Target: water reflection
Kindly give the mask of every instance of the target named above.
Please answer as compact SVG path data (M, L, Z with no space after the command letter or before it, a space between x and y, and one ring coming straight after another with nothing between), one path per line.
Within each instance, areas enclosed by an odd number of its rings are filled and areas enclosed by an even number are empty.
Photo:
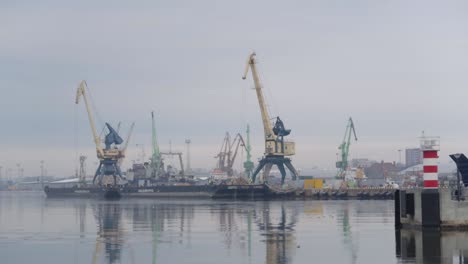
M338 215L341 215L342 222L343 242L344 245L347 249L349 253L351 259L350 263L354 263L353 264L357 263L358 249L358 242L357 238L355 238L352 232L352 229L350 221L350 214L348 205L346 205L343 209L342 211L338 212Z
M121 253L124 240L123 230L121 226L121 219L122 211L120 205L115 203L101 203L92 205L98 229L94 254L92 264L101 263L100 260L104 249L106 263L121 263Z
M97 235L92 259L92 263L122 263L122 251L131 249L130 244L125 241L126 237L124 233L125 228L123 223L127 218L133 232L151 232L151 263L157 263L158 255L158 245L162 243L191 245L192 224L197 208L203 212L205 208L197 204L154 203L134 204L106 203L92 203L91 205L97 228ZM273 208L269 202L255 203L254 207L245 208L234 204L209 204L209 211L212 217L218 218L217 223L218 232L222 235L222 244L229 250L234 247L244 249L251 262L251 258L253 251L253 245L258 241L253 241L253 232L258 232L261 237L260 241L264 246L264 263L268 264L279 263L292 263L294 254L297 246L295 232L295 228L301 208L296 206L288 208L284 203ZM82 204L75 207L75 212L79 220L80 234L85 234L86 204Z
M459 264L464 263L468 263L468 232L452 231L426 230L396 230L396 255L402 262L407 263L455 263Z
M265 258L267 264L282 263L292 263L292 257L296 248L296 241L294 228L297 222L297 218L298 212L297 207L294 207L292 211L288 215L284 204L281 204L281 209L279 213L279 219L275 221L270 208L269 203L264 203L264 207L259 216L256 217L256 222L263 235L266 239L264 241L266 245Z
M393 224L393 203L385 201L238 201L135 199L112 202L80 199L61 200L57 199L39 199L35 196L28 197L10 194L0 194L0 254L2 263L204 263L248 264L255 263L306 263L312 260L316 263L374 263L378 259L379 263L416 262L418 238L400 234L398 259L394 253L395 235ZM401 246L412 243L416 246ZM454 253L457 257L465 253Z

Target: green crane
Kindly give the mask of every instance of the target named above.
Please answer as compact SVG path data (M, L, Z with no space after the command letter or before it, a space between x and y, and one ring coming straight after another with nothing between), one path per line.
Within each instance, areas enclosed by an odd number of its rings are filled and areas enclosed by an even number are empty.
M251 159L251 154L250 135L250 128L248 124L247 125L246 135L247 137L247 142L245 147L246 149L246 160L243 165L245 170L245 174L250 180L253 171L254 165L254 164Z
M353 121L351 117L350 117L347 124L343 141L338 148L341 152L341 160L337 161L336 164L336 168L338 168L338 172L337 173L336 178L344 179L346 175L346 173L348 166L348 161L349 149L351 142L351 132L353 132L355 140L357 141L357 138Z
M157 139L155 123L154 114L154 110L152 113L151 111L152 121L152 147L151 168L151 177L155 178L159 176L159 174L162 164L161 155L158 144L157 143Z

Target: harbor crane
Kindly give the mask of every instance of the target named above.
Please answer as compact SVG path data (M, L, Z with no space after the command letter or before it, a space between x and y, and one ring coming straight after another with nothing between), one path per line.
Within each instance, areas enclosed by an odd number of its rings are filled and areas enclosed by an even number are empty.
M86 88L87 88L86 81L82 80L77 89L75 103L78 104L82 96L85 104L91 129L92 131L94 141L96 148L97 156L99 160L99 165L93 179L93 185L98 179L98 185L102 185L103 181L102 181L105 176L113 176L113 185L117 185L117 177L122 178L122 175L119 164L125 156L125 152L133 129L133 123L127 140L127 141L123 147L119 149L118 146L124 142L117 132L109 123L105 123L109 133L105 136L104 143L105 147L103 149L100 136L97 133L91 109L88 101Z
M221 170L222 172L226 172L229 177L233 176L234 174L233 166L240 146L245 148L246 145L242 137L239 133L236 135L232 141L230 135L227 131L222 144L220 152L214 157L218 159L217 169Z
M163 156L171 156L169 157L177 156L179 160L180 167L179 176L183 178L185 178L185 171L182 156L182 152L172 152L172 150L168 151L170 152L161 152L159 153ZM166 172L166 174L170 174L169 168ZM168 175L171 176L173 175Z
M290 129L286 129L281 119L277 117L274 125L269 121L271 120L268 113L256 67L255 52L249 56L245 70L242 78L245 79L250 68L252 74L259 105L264 128L265 146L265 153L252 175L252 182L255 182L257 175L263 167L264 168L263 181L265 181L269 175L271 169L273 165L277 166L281 174L281 184L284 184L286 173L285 166L289 169L292 175L292 179L296 180L298 173L291 163L291 159L284 156L291 156L295 154L295 142L285 141L284 137L289 135L291 131Z
M155 123L154 112L151 112L152 122L152 152L150 168L151 176L153 178L157 178L164 174L164 165L159 147L157 140L156 127Z
M357 138L353 121L351 117L349 117L344 136L343 141L338 148L341 152L341 160L336 161L336 168L338 168L338 172L337 173L336 178L340 179L344 179L346 175L346 173L348 169L348 160L349 150L351 142L351 133L353 133L355 141L357 141Z

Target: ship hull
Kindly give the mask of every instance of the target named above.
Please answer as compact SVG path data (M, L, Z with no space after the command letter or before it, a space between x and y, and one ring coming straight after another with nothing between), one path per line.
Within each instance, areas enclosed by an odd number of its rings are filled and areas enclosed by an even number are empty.
M43 189L48 198L96 198L113 199L117 199L121 198L121 192L120 188L109 187L111 188L93 186L89 187L72 187L54 188L50 188L47 186Z
M86 187L52 188L46 187L45 192L48 198L63 198L68 197L73 198L121 198L117 196L119 195L124 198L131 198L135 197L144 198L198 198L221 199L257 199L281 197L292 197L295 193L278 193L274 191L265 184L252 184L250 185L163 185L140 187L124 187L108 189L97 187Z

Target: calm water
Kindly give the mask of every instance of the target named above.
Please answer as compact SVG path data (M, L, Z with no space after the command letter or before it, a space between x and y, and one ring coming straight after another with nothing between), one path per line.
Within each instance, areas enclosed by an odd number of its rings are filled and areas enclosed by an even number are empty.
M400 263L431 262L438 263L463 263L463 251L457 243L467 245L464 241L468 236L464 233L444 235L415 232L395 232L393 225L393 201L222 201L200 200L163 200L135 199L110 202L99 200L71 199L67 200L46 199L41 193L0 192L0 263L218 263Z

